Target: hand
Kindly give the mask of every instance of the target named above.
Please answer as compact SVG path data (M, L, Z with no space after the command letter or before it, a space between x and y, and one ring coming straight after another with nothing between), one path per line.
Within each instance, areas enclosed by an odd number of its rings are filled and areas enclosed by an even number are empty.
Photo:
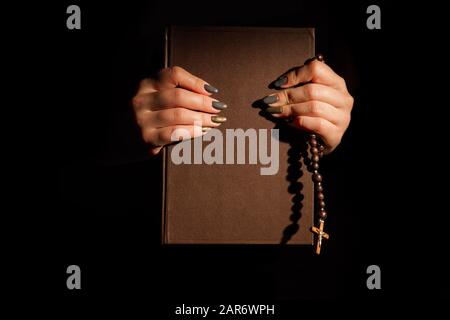
M266 111L272 113L274 117L285 118L291 117L293 125L306 131L318 134L322 139L325 145L325 153L329 153L335 149L339 144L345 131L349 126L354 99L348 92L344 79L338 75L327 65L323 62L314 60L304 65L290 70L275 81L274 85L279 89L285 89L282 91L265 97L263 101L270 106Z
M191 74L182 68L176 66L161 70L156 79L146 79L141 82L139 89L133 100L133 106L138 124L139 124L144 141L151 145L151 154L156 155L164 145L172 143L172 135L176 129L186 129L192 138L203 135L206 128L217 127L227 119L216 115L225 108L225 104L210 97L213 92L217 94L218 90L203 80Z

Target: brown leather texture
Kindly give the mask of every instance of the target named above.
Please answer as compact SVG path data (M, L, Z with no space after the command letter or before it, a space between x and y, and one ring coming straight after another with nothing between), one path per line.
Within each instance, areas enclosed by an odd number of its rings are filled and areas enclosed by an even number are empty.
M169 66L180 66L219 89L213 97L226 103L228 107L219 114L228 120L218 128L223 133L225 146L226 129L279 129L280 136L279 153L279 169L276 175L261 175L260 168L269 166L259 163L249 165L248 142L245 149L246 164L174 164L171 158L173 145L164 149L163 244L312 244L313 238L309 229L313 223L313 185L310 174L305 165L303 157L306 153L305 134L289 125L286 121L273 119L262 111L262 105L258 100L275 91L267 86L292 67L302 65L304 61L314 55L314 28L194 27L172 27L168 30L166 59ZM202 141L203 149L211 142ZM270 138L268 130L267 137L269 144Z

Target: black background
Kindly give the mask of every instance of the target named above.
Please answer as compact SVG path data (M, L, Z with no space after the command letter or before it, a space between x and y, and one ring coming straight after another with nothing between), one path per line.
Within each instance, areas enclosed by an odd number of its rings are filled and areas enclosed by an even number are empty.
M382 30L368 30L366 8L372 2L344 3L292 1L263 4L227 1L149 2L90 3L86 1L51 3L16 8L22 17L9 25L12 46L19 49L10 64L18 70L15 74L13 100L19 115L6 122L7 138L15 137L11 153L18 156L7 169L12 175L8 197L13 203L8 212L19 228L9 240L12 257L7 263L19 275L13 278L18 296L44 297L73 312L94 306L103 313L124 309L168 318L177 304L269 303L279 306L283 317L300 314L312 306L329 304L335 301L362 302L374 306L381 302L403 299L427 301L443 296L446 286L438 238L433 234L436 212L442 212L439 197L429 200L438 186L424 181L437 165L431 141L441 133L425 130L431 102L425 84L433 79L426 71L435 52L431 47L442 34L424 21L436 20L440 8L378 2L382 13ZM327 229L333 234L320 257L314 256L311 248L252 246L161 247L160 242L159 182L158 158L150 159L134 124L129 103L140 80L158 70L163 63L162 30L169 24L310 27L316 27L317 52L322 52L334 70L345 78L355 101L351 124L339 148L323 162L329 216ZM66 289L66 267L72 264L80 265L82 272L82 290ZM66 9L71 3L81 6L82 30L67 30ZM382 290L368 290L366 268L372 264L380 265Z

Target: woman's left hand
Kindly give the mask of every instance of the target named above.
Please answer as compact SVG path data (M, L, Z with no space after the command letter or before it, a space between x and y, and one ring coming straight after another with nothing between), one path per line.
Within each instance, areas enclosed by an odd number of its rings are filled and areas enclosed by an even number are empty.
M345 131L349 126L354 99L348 91L345 80L334 72L328 65L321 61L314 60L304 65L290 70L275 81L275 87L283 90L262 99L269 107L265 110L271 113L274 117L283 118L291 118L294 125L306 131L318 134L322 139L325 144L325 153L329 153L335 149L339 144ZM294 87L300 84L305 84L300 86Z

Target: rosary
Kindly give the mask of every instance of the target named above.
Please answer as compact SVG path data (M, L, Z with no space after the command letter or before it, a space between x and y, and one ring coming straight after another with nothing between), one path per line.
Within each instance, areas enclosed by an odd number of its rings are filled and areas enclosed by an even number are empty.
M324 224L327 217L327 213L325 210L325 206L322 181L323 179L319 172L319 161L323 154L325 148L318 138L315 134L311 134L308 141L310 154L311 154L311 169L313 174L312 179L314 183L315 201L319 208L317 216L318 216L318 227L314 226L311 227L311 232L315 233L316 251L315 249L316 254L320 254L323 239L329 239L329 235L324 232ZM314 57L306 61L305 65L312 61L317 60L323 62L324 60L323 55L319 54Z
M325 210L325 206L323 190L322 182L323 178L318 171L319 169L319 160L323 155L324 147L318 140L315 134L311 134L308 142L311 155L311 168L313 171L312 179L314 183L315 198L317 206L319 207L318 216L319 227L312 226L311 231L316 234L316 254L320 254L323 239L329 239L329 235L324 232L324 225L327 214Z

